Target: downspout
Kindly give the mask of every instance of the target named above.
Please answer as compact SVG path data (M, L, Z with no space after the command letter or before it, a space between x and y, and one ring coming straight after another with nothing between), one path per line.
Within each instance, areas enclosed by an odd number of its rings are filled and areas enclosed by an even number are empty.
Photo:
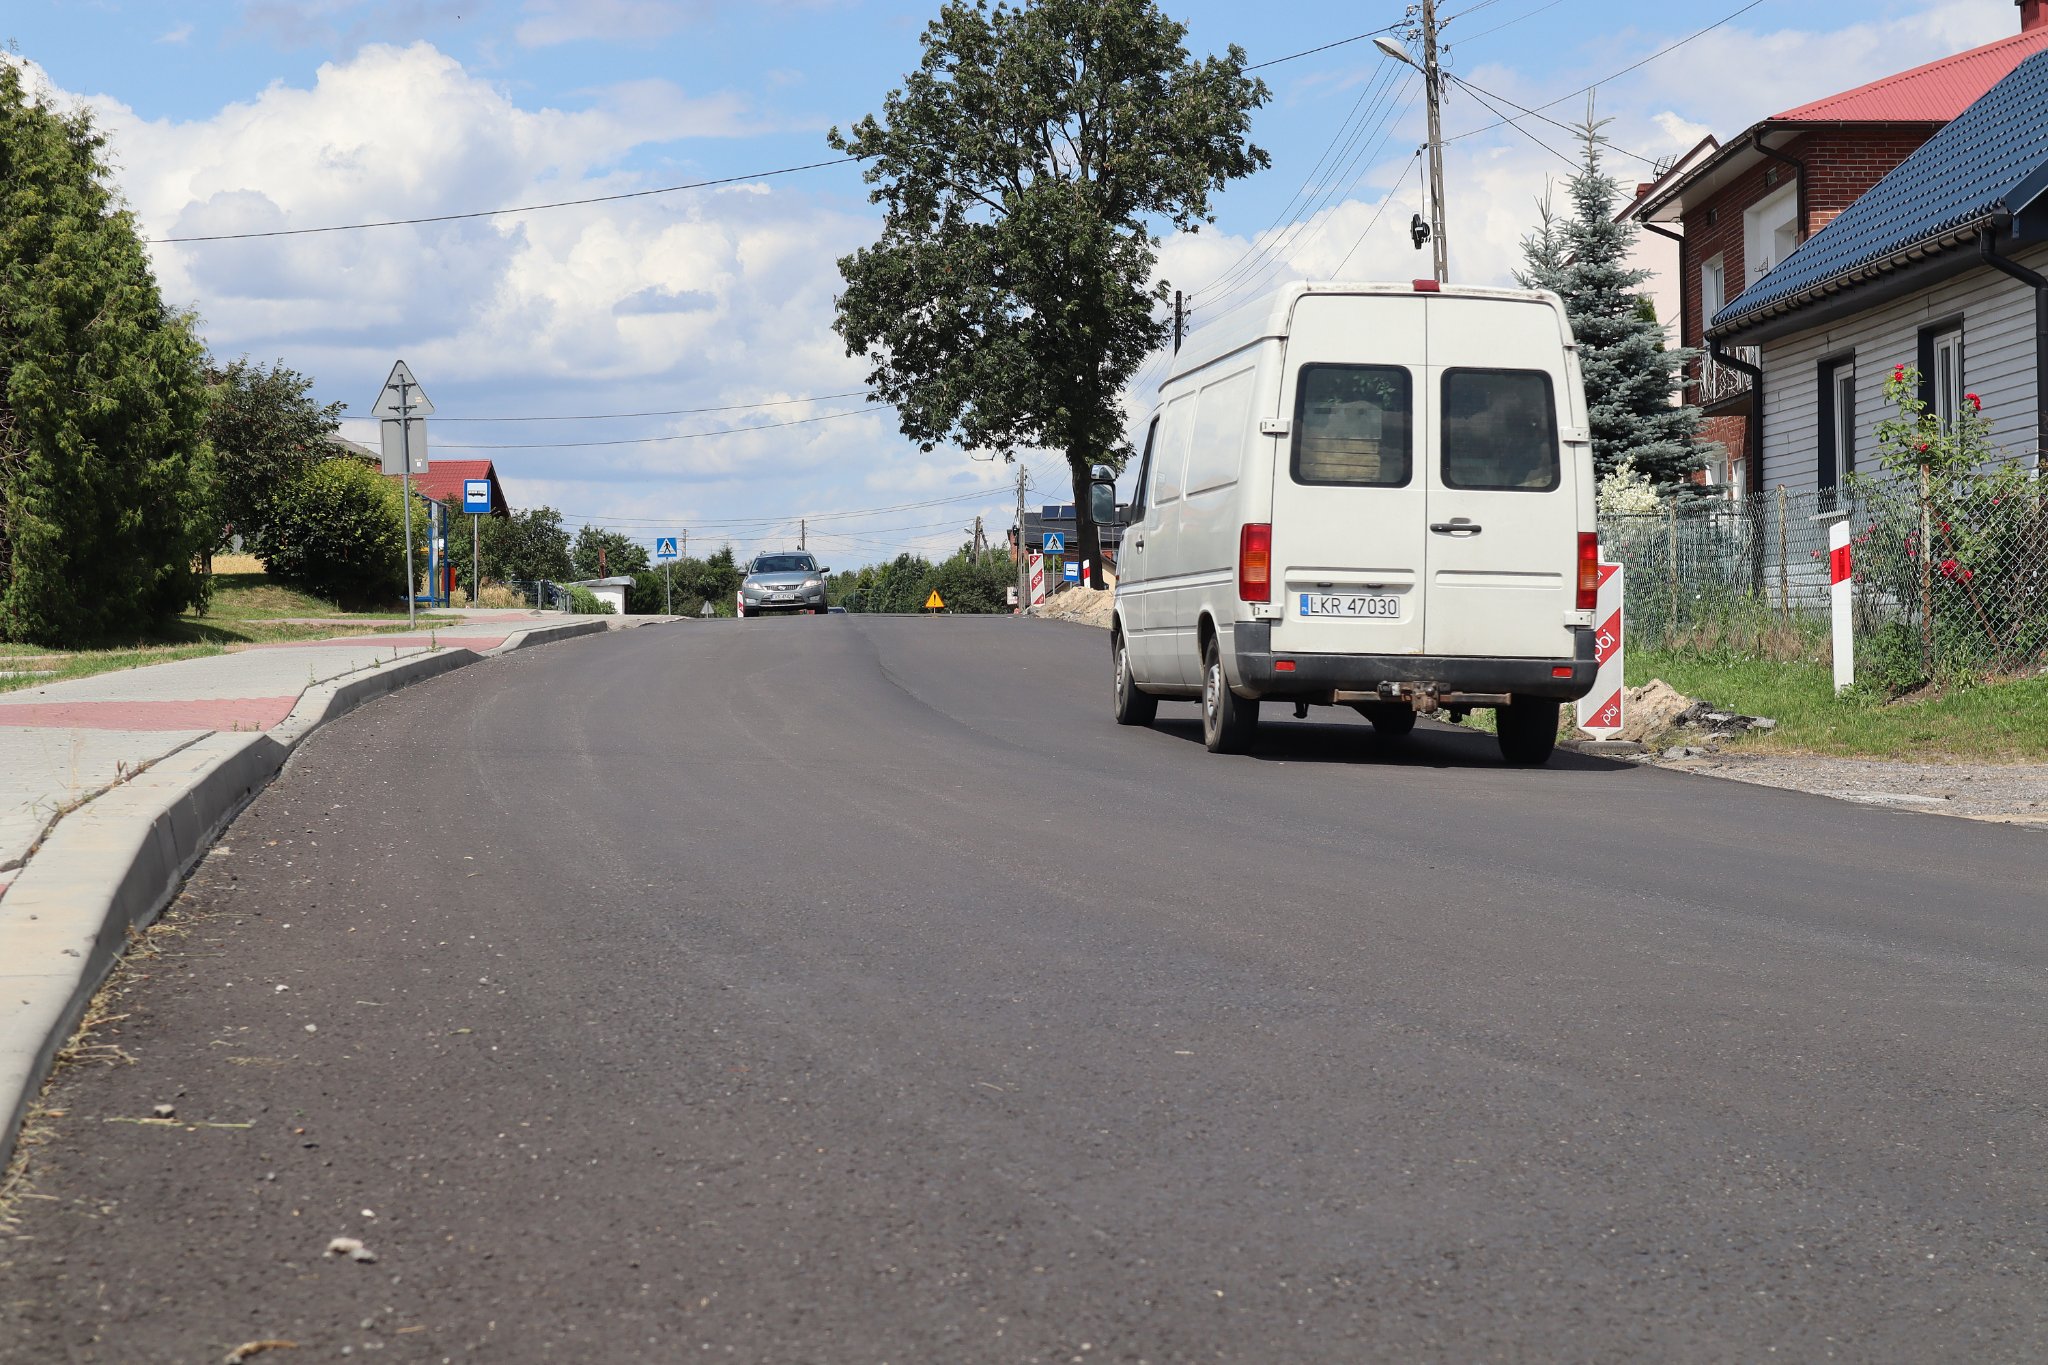
M1766 145L1763 140L1764 134L1761 130L1752 138L1752 145L1761 154L1791 167L1794 171L1796 192L1795 197L1799 241L1803 243L1810 236L1808 194L1808 180L1805 164L1801 161Z
M1763 490L1763 428L1764 372L1760 366L1737 358L1724 349L1719 339L1709 338L1710 353L1716 362L1749 376L1752 382L1750 418L1745 436L1745 457L1748 467L1749 494L1761 494Z
M1691 271L1686 249L1686 239L1684 235L1664 228L1652 222L1638 218L1637 222L1644 229L1677 243L1679 247L1679 280L1680 310L1678 343L1682 349L1685 345L1686 322L1691 304ZM1706 320L1703 316L1702 323L1703 332Z
M2037 421L2036 454L2037 470L2048 463L2048 404L2048 278L1999 254L1996 247L1997 223L1985 225L1978 235L1979 255L1983 263L2020 281L2034 290L2035 308L2035 368Z

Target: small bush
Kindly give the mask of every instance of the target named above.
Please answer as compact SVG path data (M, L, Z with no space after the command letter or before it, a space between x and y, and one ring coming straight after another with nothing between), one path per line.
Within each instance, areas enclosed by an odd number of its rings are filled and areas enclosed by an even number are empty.
M385 604L404 595L405 544L402 493L376 469L349 458L323 460L302 471L276 499L273 538L265 557L266 572L279 581L350 608ZM423 509L415 507L417 526L425 526Z
M569 613L581 615L603 615L614 614L614 607L608 602L602 601L586 588L571 586L566 589Z

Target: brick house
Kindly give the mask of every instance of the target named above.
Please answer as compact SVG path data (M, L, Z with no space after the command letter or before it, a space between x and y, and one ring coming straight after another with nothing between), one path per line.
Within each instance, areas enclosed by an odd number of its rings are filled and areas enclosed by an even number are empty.
M1707 321L1750 289L2030 56L2048 49L2048 0L2019 0L2020 33L1771 115L1702 157L1690 156L1675 170L1645 188L1623 214L1679 247L1679 344L1708 350ZM1753 378L1759 355L1754 345L1732 341L1714 348L1688 370L1686 398L1703 408L1702 442L1710 448L1706 479L1735 493L1760 492L1771 482L1758 455L1762 428Z
M1874 446L1876 425L1886 414L1883 384L1896 365L1918 368L1921 399L1945 425L1974 394L2005 456L2037 470L2048 439L2048 50L2030 57L1796 250L1770 274L1718 311L1706 327L1709 341L1723 349L1742 344L1758 357L1759 468L1769 486L1812 492L1828 508L1842 480Z

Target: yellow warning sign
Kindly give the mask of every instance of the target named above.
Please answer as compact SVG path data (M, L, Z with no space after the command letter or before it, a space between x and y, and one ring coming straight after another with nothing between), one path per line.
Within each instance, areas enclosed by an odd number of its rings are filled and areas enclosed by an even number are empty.
M935 588L930 594L925 604L925 609L944 609L944 602Z

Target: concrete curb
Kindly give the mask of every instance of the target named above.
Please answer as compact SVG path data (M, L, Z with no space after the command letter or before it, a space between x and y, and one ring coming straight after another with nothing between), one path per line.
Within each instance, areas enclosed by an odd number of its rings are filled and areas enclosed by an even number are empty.
M64 816L44 836L0 901L0 1122L0 1170L11 1160L28 1106L133 932L153 921L216 838L279 771L308 734L371 699L500 654L611 629L601 617L519 630L483 654L462 647L402 658L307 688L287 718L267 733L214 733L178 750Z

